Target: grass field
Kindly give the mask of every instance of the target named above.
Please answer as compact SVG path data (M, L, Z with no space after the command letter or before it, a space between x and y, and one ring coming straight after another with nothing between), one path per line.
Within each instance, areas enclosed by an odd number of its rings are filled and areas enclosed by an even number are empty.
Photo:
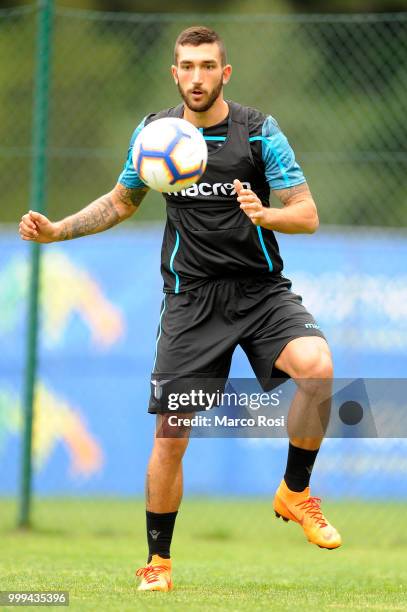
M175 591L168 593L137 593L134 570L145 562L144 510L142 501L100 500L46 500L36 502L33 515L35 528L26 534L14 528L16 509L13 501L0 500L0 590L66 590L70 592L70 609L107 611L162 610L293 610L407 610L407 506L402 504L358 503L324 504L325 512L342 533L345 545L336 551L321 550L305 541L301 528L274 518L268 500L208 500L186 499L179 514L173 549Z

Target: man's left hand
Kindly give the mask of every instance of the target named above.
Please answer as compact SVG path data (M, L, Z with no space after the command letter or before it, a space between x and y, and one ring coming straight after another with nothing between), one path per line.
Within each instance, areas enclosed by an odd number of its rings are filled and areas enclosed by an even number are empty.
M250 219L254 225L266 225L270 209L263 206L259 198L252 190L243 188L242 183L236 178L233 183L237 194L237 199L240 204L241 209Z

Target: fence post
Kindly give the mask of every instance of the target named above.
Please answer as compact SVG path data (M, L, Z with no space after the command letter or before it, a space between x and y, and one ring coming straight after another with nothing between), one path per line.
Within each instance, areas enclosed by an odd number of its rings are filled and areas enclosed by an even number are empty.
M30 209L40 212L45 212L46 193L48 112L52 27L53 0L38 0L36 68L35 73L33 117L31 186L30 193ZM34 400L37 365L38 325L39 305L40 251L40 245L36 243L31 243L31 264L28 311L26 357L24 387L24 428L22 446L22 458L21 485L18 526L23 527L30 527L30 516L32 481L32 433Z

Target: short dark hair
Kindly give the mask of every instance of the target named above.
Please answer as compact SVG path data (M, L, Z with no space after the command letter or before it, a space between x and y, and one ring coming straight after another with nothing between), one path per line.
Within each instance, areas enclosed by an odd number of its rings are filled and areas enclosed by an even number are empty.
M223 67L227 62L226 51L224 43L220 36L213 30L204 26L193 26L182 31L176 39L174 51L174 62L177 63L177 52L178 46L190 45L197 46L204 44L208 44L217 43L220 51L221 63Z

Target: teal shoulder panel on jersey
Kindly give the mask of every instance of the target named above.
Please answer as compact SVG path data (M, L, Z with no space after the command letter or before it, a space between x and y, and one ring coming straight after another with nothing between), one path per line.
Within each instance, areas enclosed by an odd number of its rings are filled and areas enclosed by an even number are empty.
M277 122L270 114L265 120L262 127L262 135L251 137L250 140L261 140L262 144L262 157L264 162L266 179L272 189L282 189L291 187L305 182L306 180L300 166L296 161L294 152L289 143L286 137L281 130Z
M134 131L130 140L126 161L123 169L121 173L118 178L117 182L124 185L126 187L131 189L134 188L140 188L145 186L145 184L141 179L135 169L133 164L132 157L132 148L135 141L138 135L144 127L147 115L140 123Z

